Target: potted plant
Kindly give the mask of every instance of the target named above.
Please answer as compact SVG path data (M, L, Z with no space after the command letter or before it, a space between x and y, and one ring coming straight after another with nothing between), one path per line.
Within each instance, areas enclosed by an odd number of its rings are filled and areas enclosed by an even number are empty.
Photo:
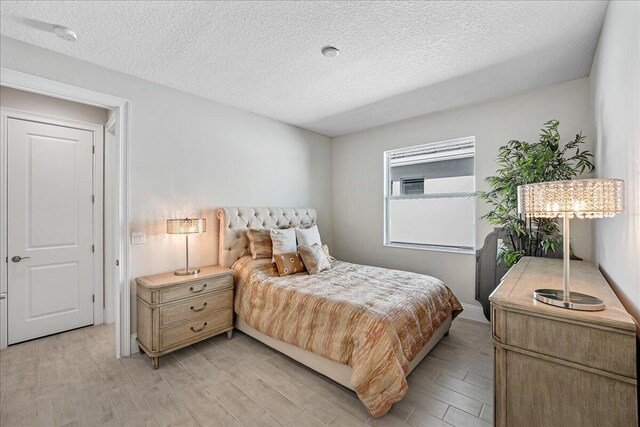
M505 229L507 237L503 245L498 251L498 263L503 263L509 268L524 256L547 256L562 247L562 238L557 220L553 218L526 218L518 213L517 204L517 186L525 184L548 181L569 180L585 172L592 172L596 169L592 162L593 156L591 152L581 149L586 142L582 133L578 133L573 140L564 145L560 144L559 120L551 120L544 124L540 135L539 142L531 143L515 140L510 141L499 149L497 161L499 168L495 176L485 178L491 187L490 191L477 193L491 206L490 212L480 218Z

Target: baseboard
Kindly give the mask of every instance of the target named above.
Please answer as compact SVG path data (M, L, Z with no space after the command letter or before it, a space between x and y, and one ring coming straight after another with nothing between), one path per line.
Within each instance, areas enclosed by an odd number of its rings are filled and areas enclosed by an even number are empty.
M480 306L465 303L461 303L463 310L459 317L470 320L488 324L489 322L484 315L483 308Z
M139 351L139 347L137 343L137 333L135 333L130 336L130 353L133 354L138 353Z

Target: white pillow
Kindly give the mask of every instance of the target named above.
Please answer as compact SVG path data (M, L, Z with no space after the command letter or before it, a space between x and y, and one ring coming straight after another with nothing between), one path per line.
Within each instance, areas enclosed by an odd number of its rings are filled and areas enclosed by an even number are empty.
M287 229L270 229L270 234L272 241L272 249L273 253L272 262L275 262L274 256L282 254L292 252L296 252L297 248L296 243L296 234L293 228Z
M308 228L295 228L295 233L297 241L297 246L310 246L316 244L322 246L322 244L319 232L317 225L314 225Z

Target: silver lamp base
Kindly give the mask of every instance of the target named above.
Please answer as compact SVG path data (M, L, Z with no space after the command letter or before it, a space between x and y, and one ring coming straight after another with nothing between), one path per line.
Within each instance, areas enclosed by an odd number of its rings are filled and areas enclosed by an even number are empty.
M179 269L174 272L175 275L181 276L194 275L199 273L200 272L200 268L194 268L188 269L182 268L184 269Z
M568 302L564 300L564 294L563 290L555 289L539 289L534 292L534 298L539 301L548 304L569 309L587 311L599 311L604 310L605 306L604 302L600 299L586 294L575 292L569 292Z

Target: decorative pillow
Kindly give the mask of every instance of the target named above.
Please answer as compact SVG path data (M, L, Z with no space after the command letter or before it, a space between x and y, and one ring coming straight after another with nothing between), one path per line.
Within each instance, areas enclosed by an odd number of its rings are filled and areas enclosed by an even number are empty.
M291 252L289 253L285 253L274 256L275 262L280 276L285 276L298 273L305 272L307 271L303 262L298 252Z
M331 265L322 247L318 243L310 246L302 246L298 247L298 251L306 268L310 275L316 274L324 270L331 268Z
M260 230L250 229L246 231L249 242L249 247L252 259L264 259L272 257L272 242L269 230Z
M272 261L275 262L275 256L281 254L293 252L296 252L296 244L295 229L291 228L287 229L270 229L270 235L272 242L272 252L273 254Z
M299 227L295 228L296 237L298 246L310 246L314 244L322 245L322 244L318 228L316 225L314 225L308 228L301 228Z

